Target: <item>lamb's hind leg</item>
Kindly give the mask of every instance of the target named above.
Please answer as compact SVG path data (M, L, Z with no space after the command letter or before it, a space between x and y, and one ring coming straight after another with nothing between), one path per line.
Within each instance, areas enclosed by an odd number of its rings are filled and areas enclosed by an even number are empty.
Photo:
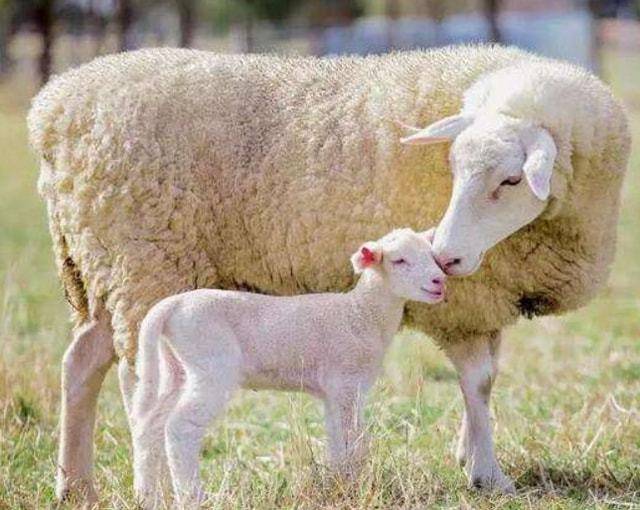
M144 402L148 409L139 409L140 400L134 401L134 407L132 415L136 418L132 430L134 453L134 488L136 496L145 509L161 508L169 502L168 491L169 472L165 450L165 430L168 417L175 407L183 390L185 375L181 365L165 344L161 343L158 347L162 355L161 359L162 367L162 388L148 388L140 387L137 391L150 391Z
M199 472L199 455L207 425L220 414L235 390L239 387L240 377L240 354L235 352L222 352L213 348L210 352L200 352L196 360L191 360L185 364L187 379L179 401L168 419L165 434L166 453L173 483L174 495L179 508L192 508L202 502L205 497L200 485Z
M508 493L514 492L513 482L503 474L495 457L492 434L489 402L492 386L497 370L497 354L499 343L499 331L494 334L467 338L459 342L444 346L446 351L458 372L465 405L465 413L462 431L465 435L461 438L463 454L466 459L466 469L472 486L480 488L497 490Z
M95 502L97 498L92 481L93 447L93 436L98 395L105 376L115 359L110 316L105 310L99 310L92 321L78 328L74 333L74 340L67 349L63 358L62 371L60 438L56 494L61 501L73 496L91 503Z

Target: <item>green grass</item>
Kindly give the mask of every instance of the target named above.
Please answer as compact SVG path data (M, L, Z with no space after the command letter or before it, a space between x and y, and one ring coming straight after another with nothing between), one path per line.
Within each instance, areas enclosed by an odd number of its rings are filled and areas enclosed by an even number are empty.
M333 484L323 465L323 427L319 404L302 395L243 392L223 420L212 427L205 446L204 475L221 508L542 508L547 509L640 508L640 219L640 186L637 175L640 151L634 151L625 188L617 258L609 286L588 307L569 315L522 322L507 331L500 377L493 402L498 455L505 471L517 481L517 497L490 497L465 489L466 482L452 455L462 405L454 371L429 340L414 333L399 334L388 359L387 370L370 401L367 416L375 439L370 463L356 488ZM67 311L54 271L43 205L36 196L37 167L27 148L24 118L28 92L23 85L0 84L0 350L0 508L47 508L54 504L53 488L56 444L60 360L70 334ZM125 419L113 370L101 396L96 442L96 476L105 508L133 508L131 486L131 453ZM607 55L604 73L628 106L634 134L640 134L640 57Z

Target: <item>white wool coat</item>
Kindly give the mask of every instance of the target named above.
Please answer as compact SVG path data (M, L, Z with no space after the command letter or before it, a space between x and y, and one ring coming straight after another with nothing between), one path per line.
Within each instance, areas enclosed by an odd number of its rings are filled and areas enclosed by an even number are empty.
M451 189L447 146L405 147L397 142L406 133L397 121L422 126L460 110L463 95L480 77L496 71L495 88L479 95L491 107L533 120L550 130L559 149L555 170L565 183L544 215L491 250L479 272L468 278L451 281L447 302L428 309L419 304L408 304L404 321L444 342L475 334L496 331L521 316L562 312L586 303L605 282L614 251L620 189L629 153L629 139L624 112L604 84L584 70L507 47L457 47L380 56L324 59L265 56L224 56L192 50L156 49L104 57L55 78L36 96L29 117L30 139L41 164L39 189L47 205L57 264L77 322L84 322L102 301L112 315L117 354L135 359L138 325L151 305L167 295L200 287L252 290L273 295L345 290L354 283L346 257L362 240L375 238L399 225L421 230L437 223L446 207Z

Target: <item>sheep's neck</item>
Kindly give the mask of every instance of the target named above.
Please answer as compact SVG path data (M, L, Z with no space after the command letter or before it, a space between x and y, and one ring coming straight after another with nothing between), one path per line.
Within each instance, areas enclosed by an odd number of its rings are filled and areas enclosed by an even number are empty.
M369 269L363 272L356 286L350 293L353 306L357 315L363 317L378 330L385 345L389 343L399 328L402 319L404 307L406 300L395 295L389 287L388 281L377 270Z

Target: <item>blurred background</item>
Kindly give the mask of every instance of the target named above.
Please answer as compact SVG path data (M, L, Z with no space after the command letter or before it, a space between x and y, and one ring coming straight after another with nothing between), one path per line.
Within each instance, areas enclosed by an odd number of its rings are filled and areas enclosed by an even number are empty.
M598 71L600 67L600 50L603 45L637 50L640 46L640 0L0 0L0 74L5 77L13 73L31 75L42 84L51 74L103 54L149 46L184 46L226 52L269 52L322 55L353 54L376 54L390 51L433 47L456 43L497 42L516 45L548 56L565 59Z
M0 0L0 510L53 508L61 359L70 337L69 312L54 267L44 205L36 193L38 163L29 149L25 119L31 98L52 75L103 54L149 46L183 46L225 52L264 52L317 55L370 54L459 43L498 41L570 61L594 71L605 80L626 107L633 139L640 137L640 0ZM519 489L517 498L491 499L464 490L466 482L451 453L462 409L456 374L437 346L415 332L403 332L391 347L385 373L370 400L367 415L376 443L368 473L357 492L345 498L328 490L322 476L322 414L314 401L302 395L245 391L207 438L204 451L207 486L217 492L221 508L339 508L546 509L640 509L640 186L640 150L634 146L622 199L616 260L607 287L587 307L565 316L520 322L505 333L501 374L493 395L498 456ZM95 473L107 508L134 510L128 430L113 369L100 397Z

